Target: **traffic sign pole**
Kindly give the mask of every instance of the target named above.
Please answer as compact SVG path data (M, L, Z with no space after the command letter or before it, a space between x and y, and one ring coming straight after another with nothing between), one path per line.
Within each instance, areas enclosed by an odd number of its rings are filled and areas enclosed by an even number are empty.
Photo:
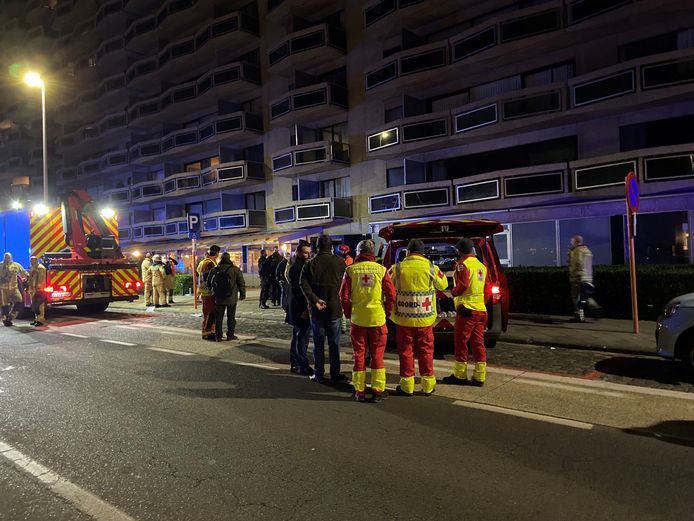
M626 201L628 224L628 235L629 257L631 300L632 306L633 328L634 335L639 333L637 292L636 273L635 250L635 234L636 214L639 203L639 190L637 178L634 172L629 172L625 179Z
M194 237L192 240L192 257L191 255L192 263L192 285L194 301L194 309L197 310L197 274L196 267L197 269L196 254L196 240Z

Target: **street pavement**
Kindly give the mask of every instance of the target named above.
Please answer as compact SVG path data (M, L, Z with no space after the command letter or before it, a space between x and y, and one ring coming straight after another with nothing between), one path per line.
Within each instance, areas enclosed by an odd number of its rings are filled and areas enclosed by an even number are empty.
M684 520L691 514L691 499L682 492L694 477L694 400L690 393L615 383L590 378L492 365L487 385L483 389L439 385L434 397L391 397L379 405L352 402L348 386L317 385L286 370L286 326L267 317L255 320L256 329L277 333L263 337L245 330L240 341L215 343L202 341L196 327L185 327L184 316L194 314L180 306L155 312L114 310L89 319L58 313L48 327L35 329L22 323L0 330L0 474L9 478L1 483L0 498L12 497L10 504L0 501L0 520L84 519L69 512L75 508L100 521L295 520L469 520ZM387 363L390 388L396 383L397 362L390 352ZM61 478L63 487L41 488L50 472ZM440 376L452 366L450 360L436 360ZM349 352L343 351L343 371L349 371ZM6 496L7 489L25 491Z
M599 321L590 320L584 324L570 322L570 317L521 315L514 315L496 347L488 351L489 364L493 366L522 369L656 388L694 393L694 383L678 363L655 356L655 322L642 321L640 335L632 334L632 321L603 319ZM288 342L291 337L291 327L285 323L282 308L258 309L257 290L250 289L247 300L239 302L237 313L237 332L264 338L282 339ZM192 297L180 296L172 307L147 310L141 301L113 303L110 310L145 315L144 322L198 330L200 309L194 311ZM453 349L451 342L437 342L437 357L451 361ZM349 334L341 336L342 345L349 349ZM388 350L395 357L395 351L391 345Z

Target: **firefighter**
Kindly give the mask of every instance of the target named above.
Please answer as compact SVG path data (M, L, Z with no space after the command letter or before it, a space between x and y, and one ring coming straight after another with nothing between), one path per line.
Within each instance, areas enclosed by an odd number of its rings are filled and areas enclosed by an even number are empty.
M0 266L0 304L2 311L2 318L4 326L12 326L17 313L14 309L16 302L23 302L22 296L19 290L18 281L18 277L26 278L28 274L20 264L13 261L11 253L5 252L3 262Z
M375 262L374 243L370 240L362 240L357 246L357 257L353 264L347 267L340 290L340 298L345 317L351 320L351 337L354 355L352 382L355 392L355 399L360 402L366 402L366 381L365 354L369 350L371 365L371 376L372 402L378 403L387 397L386 384L386 372L383 359L387 341L387 331L386 318L392 310L395 299L395 289L389 275L384 267Z
M165 290L169 305L174 303L173 296L175 284L176 272L177 274L176 265L176 261L171 255L166 258L164 263L165 271Z
M142 262L141 266L141 270L144 287L144 291L145 307L150 307L152 304L152 293L153 289L152 284L152 275L151 271L152 263L152 255L150 252L146 252L145 258Z
M159 254L155 254L152 258L153 263L150 269L152 274L153 296L153 300L155 308L164 307L170 307L167 303L166 299L165 280L166 275L162 258Z
M422 390L425 396L431 395L434 391L436 383L433 364L434 344L433 325L437 318L436 292L445 290L448 285L447 278L439 268L424 256L425 246L422 240L412 239L407 246L407 256L400 262L391 267L390 272L396 291L396 300L391 319L397 325L396 336L397 348L400 360L400 384L396 389L397 394L403 396L412 396L414 392L414 359L415 353L418 359Z
M197 274L201 277L198 286L202 302L202 338L206 340L216 340L215 327L215 319L216 315L215 300L214 294L207 287L206 283L208 274L217 264L216 260L221 249L218 245L212 245L208 251L204 259L201 260L196 269Z
M34 315L34 320L30 325L37 326L41 326L45 320L45 307L46 297L44 291L47 279L45 266L38 262L37 256L30 256L30 266L28 278L28 288L31 300L32 308Z
M456 313L454 336L455 354L454 373L442 379L443 383L459 385L471 384L479 387L483 386L486 378L486 349L484 343L484 333L487 322L486 299L491 292L486 266L476 258L473 241L467 238L462 238L455 247L460 257L455 265L453 294ZM474 365L472 379L468 381L467 372L467 365L469 348L468 341L472 350Z

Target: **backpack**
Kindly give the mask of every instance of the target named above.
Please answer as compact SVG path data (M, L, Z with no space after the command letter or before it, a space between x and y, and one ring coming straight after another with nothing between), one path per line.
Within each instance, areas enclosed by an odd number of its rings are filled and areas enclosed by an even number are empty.
M214 267L209 273L206 282L207 289L211 291L216 298L225 298L230 296L232 292L231 283L228 275L228 271L223 271L218 267Z
M167 262L164 266L164 270L166 275L170 275L173 273L172 270L171 265L168 263Z

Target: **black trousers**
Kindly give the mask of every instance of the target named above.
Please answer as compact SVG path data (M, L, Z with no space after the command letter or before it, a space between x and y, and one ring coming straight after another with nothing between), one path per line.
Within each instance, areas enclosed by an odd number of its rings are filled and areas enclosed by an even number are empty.
M260 295L260 305L266 305L266 301L270 298L271 284L270 277L266 276L261 276L260 279L261 286Z
M223 334L222 333L223 321L225 313L227 314L227 335L233 335L235 331L236 321L235 316L237 304L229 305L216 304L216 334L217 338L222 338Z

